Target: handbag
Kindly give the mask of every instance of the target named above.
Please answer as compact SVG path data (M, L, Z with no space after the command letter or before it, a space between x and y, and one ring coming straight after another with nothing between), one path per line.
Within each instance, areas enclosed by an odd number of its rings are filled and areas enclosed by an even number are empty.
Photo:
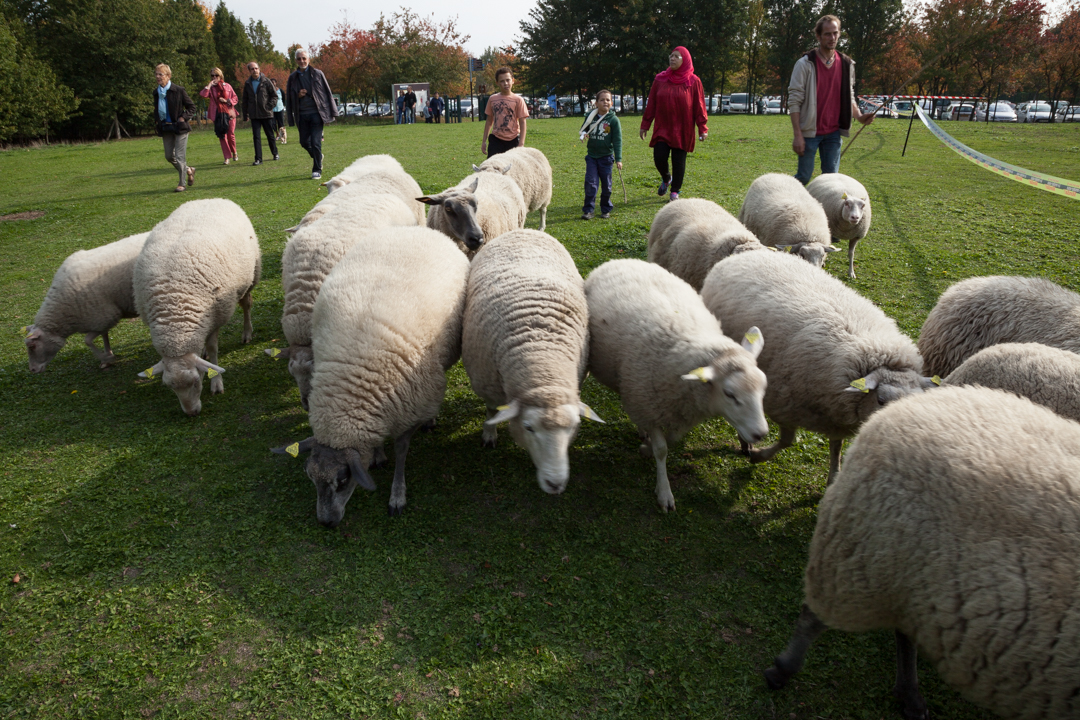
M227 136L230 130L230 118L227 112L222 111L219 109L216 114L214 124L215 135L220 139Z

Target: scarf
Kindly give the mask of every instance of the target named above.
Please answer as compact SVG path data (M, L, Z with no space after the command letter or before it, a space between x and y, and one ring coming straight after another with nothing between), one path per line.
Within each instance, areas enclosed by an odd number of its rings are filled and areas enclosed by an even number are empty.
M668 68L656 75L656 80L662 80L670 83L674 85L690 86L695 78L693 62L688 50L682 46L678 46L674 50L679 52L683 59L682 64L676 69Z

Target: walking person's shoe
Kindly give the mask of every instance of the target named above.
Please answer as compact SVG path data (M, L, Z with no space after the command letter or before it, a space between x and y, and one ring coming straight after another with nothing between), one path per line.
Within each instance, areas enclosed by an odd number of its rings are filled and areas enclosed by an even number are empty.
M224 161L224 165L228 166L230 163L231 158L226 158Z
M312 179L316 180L321 179L321 173L317 172L312 172Z
M674 201L679 199L679 192L674 191L672 192L671 192L669 197L669 201Z
M260 159L256 159L252 164L253 166L257 166L262 164L262 160Z
M582 220L587 220L585 221L591 220L595 217L593 212L584 212L581 217Z
M187 169L187 186L189 187L193 185L194 183L195 168L189 166Z
M612 216L610 212L604 212L600 215L601 219L608 219Z
M274 160L277 161L281 158L280 157L277 153L273 157Z
M662 181L658 188L657 193L658 196L663 196L667 191L670 183L666 180L662 180Z
M238 155L235 153L233 153L232 158L233 161L238 161Z
M186 187L183 185L179 185L175 188L175 192L181 192L186 191Z

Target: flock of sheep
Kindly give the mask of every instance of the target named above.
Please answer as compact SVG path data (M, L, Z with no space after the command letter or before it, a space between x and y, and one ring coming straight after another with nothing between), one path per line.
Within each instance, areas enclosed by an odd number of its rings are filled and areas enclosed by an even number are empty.
M541 490L560 494L569 480L569 450L582 419L603 422L579 397L586 373L618 393L656 467L656 499L665 511L676 507L665 468L668 446L711 417L722 416L734 426L750 463L767 461L792 444L800 427L829 438L831 466L805 573L805 600L792 642L765 674L770 687L779 688L800 668L809 645L827 627L851 631L890 628L897 634L897 692L906 718L928 717L915 674L916 645L935 663L943 678L971 700L1008 718L1080 718L1080 572L1080 296L1042 278L980 277L959 282L943 294L914 343L875 305L821 268L836 238L848 240L849 276L854 277L853 247L870 229L870 200L864 187L847 175L823 175L805 188L788 176L768 174L753 182L737 218L707 200L678 200L659 211L648 234L648 262L629 259L607 261L583 280L564 245L542 231L553 185L551 169L541 151L522 147L487 161L453 188L427 196L393 157L364 156L327 183L329 193L293 228L282 259L286 348L265 351L288 362L314 435L274 451L295 456L310 451L306 469L317 490L317 520L334 528L355 488L376 489L368 468L385 460L384 440L394 440L395 470L388 511L399 514L406 504L405 463L411 436L435 421L445 392L445 371L461 359L474 391L487 405L482 444L493 447L502 422L532 458ZM143 317L161 361L140 374L173 388L187 414L198 415L204 373L213 393L224 392L217 333L240 305L244 311L243 342L251 340L251 290L260 278L260 247L244 210L226 199L186 202L150 232L70 256L58 270L26 339L31 371L42 372L70 335L79 332L104 366L114 361L107 333L122 317ZM541 210L541 231L523 229L527 212ZM781 428L777 442L755 448L768 435L768 417ZM853 437L842 467L842 443Z

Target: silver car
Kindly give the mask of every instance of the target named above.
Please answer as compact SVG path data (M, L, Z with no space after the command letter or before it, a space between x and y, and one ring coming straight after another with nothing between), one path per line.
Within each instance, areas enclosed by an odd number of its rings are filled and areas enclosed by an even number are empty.
M979 105L976 110L976 121L986 121L988 112L990 121L997 122L1017 122L1017 115L1011 106L1004 102L996 102L989 105L989 111L984 105Z
M1024 123L1047 122L1051 122L1051 106L1046 102L1031 102L1024 105L1019 120Z

